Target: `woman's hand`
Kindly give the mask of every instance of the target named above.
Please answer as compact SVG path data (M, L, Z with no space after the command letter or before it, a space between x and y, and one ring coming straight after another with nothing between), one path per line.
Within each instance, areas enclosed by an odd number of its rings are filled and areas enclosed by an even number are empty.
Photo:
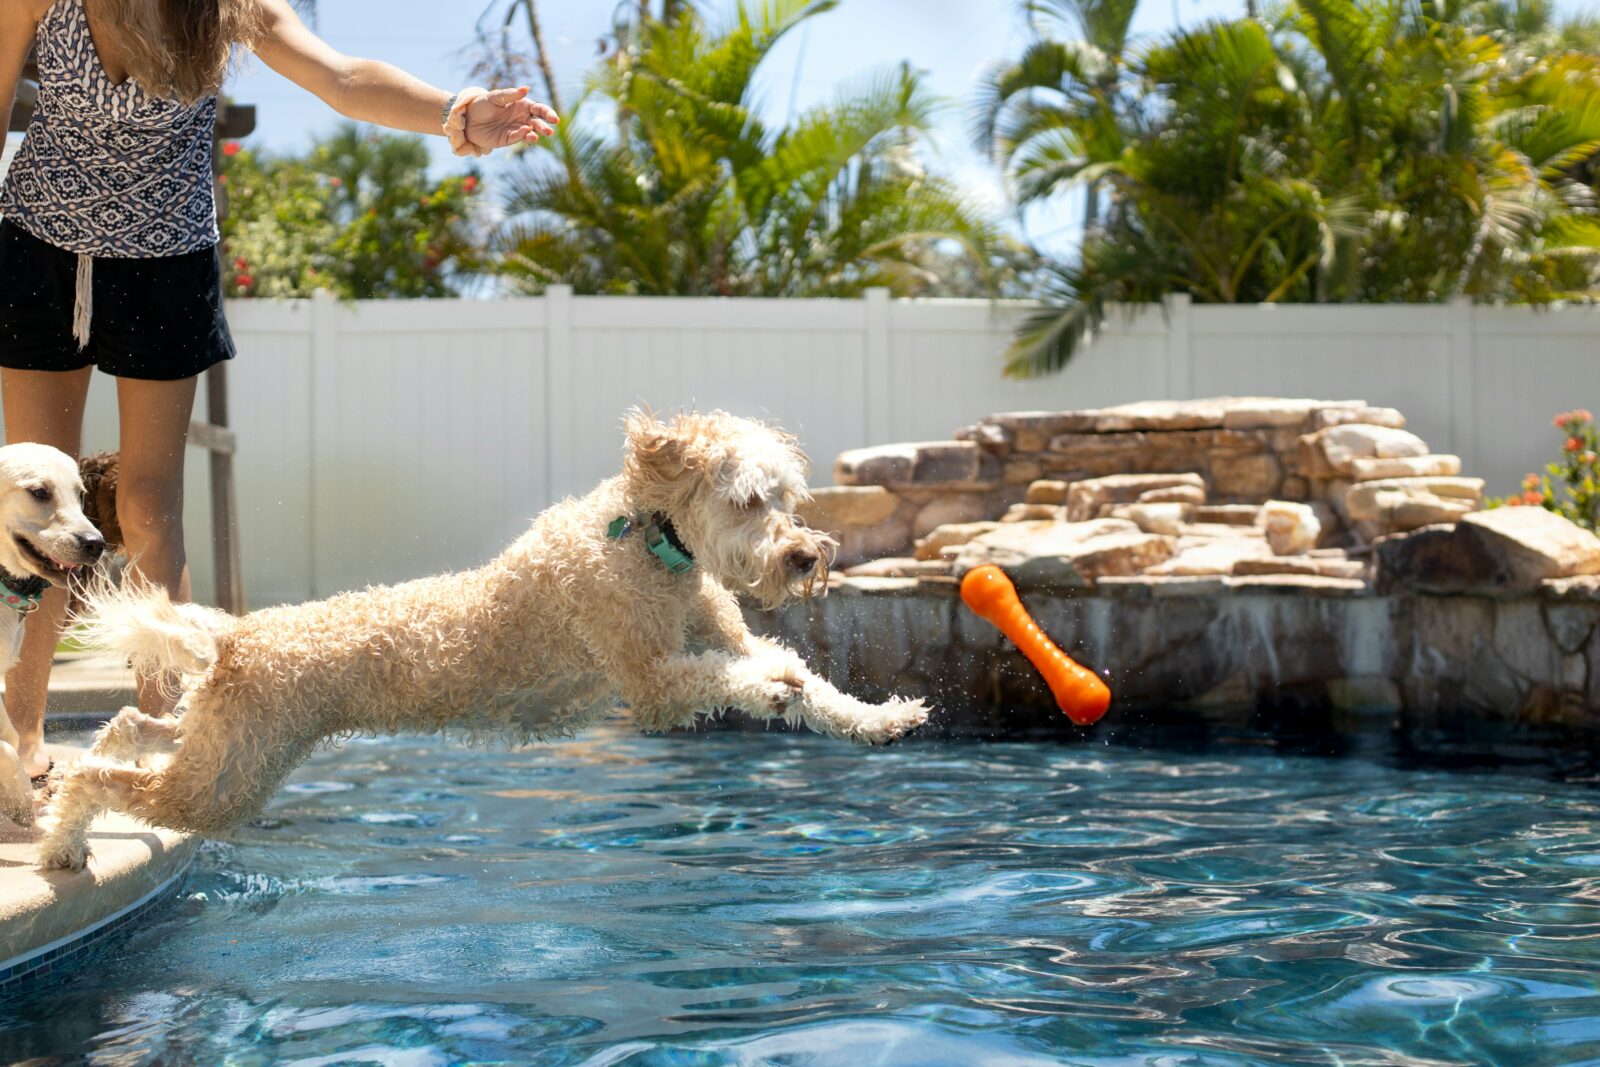
M522 87L483 92L463 91L463 97L471 96L459 103L447 126L452 147L458 155L484 156L496 149L520 143L533 144L541 137L553 136L559 117L548 105L528 99L529 87Z

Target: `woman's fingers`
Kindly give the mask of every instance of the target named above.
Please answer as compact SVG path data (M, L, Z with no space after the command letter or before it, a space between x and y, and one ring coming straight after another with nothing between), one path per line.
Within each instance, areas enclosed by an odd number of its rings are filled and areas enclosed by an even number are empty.
M530 91L529 86L493 90L488 93L488 100L499 107L506 107L526 97Z
M498 111L493 118L482 116L468 126L468 139L479 156L495 149L519 143L534 144L542 137L552 137L555 133L555 125L560 121L555 111L547 105L528 99L529 86L490 90L482 99Z

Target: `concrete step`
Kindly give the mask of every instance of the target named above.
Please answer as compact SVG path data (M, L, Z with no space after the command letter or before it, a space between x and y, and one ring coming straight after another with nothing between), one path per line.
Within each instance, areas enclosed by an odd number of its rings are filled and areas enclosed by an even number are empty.
M38 828L21 829L0 818L0 996L12 994L79 964L83 956L166 902L178 887L195 851L197 838L153 827L121 814L107 814L95 821L90 833L91 859L85 871L41 871L37 865ZM60 766L81 757L82 750L50 744L50 756Z

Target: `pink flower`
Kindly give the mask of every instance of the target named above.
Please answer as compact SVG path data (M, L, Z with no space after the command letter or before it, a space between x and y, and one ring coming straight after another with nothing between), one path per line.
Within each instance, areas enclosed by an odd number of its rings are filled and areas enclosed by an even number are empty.
M1530 490L1524 493L1522 497L1523 502L1529 505L1538 505L1543 503L1543 497L1542 493Z
M1585 443L1582 438L1575 436L1570 436L1563 445L1564 451L1571 453L1577 452L1583 449Z
M1594 465L1600 458L1594 451L1585 451L1579 457L1580 461L1588 465Z
M1530 473L1522 480L1522 485L1525 490L1532 490L1537 489L1542 485L1542 480L1538 474Z
M342 187L342 179L336 176L329 178L329 186L336 188Z

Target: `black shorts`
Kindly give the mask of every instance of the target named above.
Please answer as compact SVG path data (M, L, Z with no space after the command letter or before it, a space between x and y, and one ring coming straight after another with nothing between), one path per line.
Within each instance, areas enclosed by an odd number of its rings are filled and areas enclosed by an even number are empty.
M220 266L216 247L160 258L94 257L92 310L89 342L81 351L73 334L77 255L40 240L8 220L0 222L0 368L70 372L93 364L114 376L150 380L176 380L190 377L235 354L235 347L223 313Z

